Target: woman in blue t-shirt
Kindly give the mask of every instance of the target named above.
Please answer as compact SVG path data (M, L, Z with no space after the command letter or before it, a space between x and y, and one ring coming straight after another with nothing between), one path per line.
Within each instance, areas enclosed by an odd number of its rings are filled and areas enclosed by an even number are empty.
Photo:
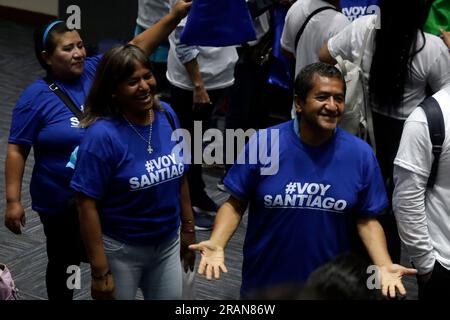
M87 58L83 43L77 31L68 29L64 21L55 21L35 31L35 52L40 64L47 72L48 83L43 79L37 80L28 87L21 96L13 112L11 128L8 143L6 166L6 196L7 206L5 214L5 225L13 232L17 234L21 233L21 226L25 226L25 211L21 201L21 186L26 161L32 146L35 160L30 187L33 210L39 213L47 240L47 249L48 261L46 277L48 299L72 299L74 291L67 288L68 266L79 264L84 252L79 235L78 219L74 205L70 203L74 193L69 186L73 171L73 166L70 161L72 153L81 141L85 130L78 128L79 119L54 92L56 86L73 102L74 107L82 111L84 101L91 86L100 56ZM190 4L184 0L180 0L172 12L153 27L131 41L149 53L165 38L185 15Z
M170 106L159 101L155 95L155 80L145 53L136 46L129 44L108 51L99 63L96 77L86 102L86 117L80 124L88 129L77 153L77 163L71 185L77 192L81 234L85 243L93 277L92 286L92 298L97 299L135 299L138 288L141 288L145 299L181 299L180 226L181 219L181 254L185 267L193 269L195 256L186 248L196 240L187 182L185 175L186 167L181 147L171 140L172 132L179 127L179 122Z

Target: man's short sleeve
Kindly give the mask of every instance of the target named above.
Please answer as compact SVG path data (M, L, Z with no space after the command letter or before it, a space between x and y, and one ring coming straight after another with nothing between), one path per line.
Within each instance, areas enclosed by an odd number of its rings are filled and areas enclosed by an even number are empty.
M375 216L381 213L388 205L388 201L386 191L380 169L376 158L371 149L363 163L364 167L362 180L363 182L363 188L358 195L357 214L361 216Z
M428 177L431 169L432 159L433 161L432 149L426 117L422 108L416 108L406 121L403 130L402 136L397 154L393 164L425 177Z

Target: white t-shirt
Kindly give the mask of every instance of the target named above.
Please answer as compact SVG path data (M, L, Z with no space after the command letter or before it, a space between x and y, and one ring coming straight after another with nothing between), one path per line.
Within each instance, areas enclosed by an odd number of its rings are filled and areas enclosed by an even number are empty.
M437 92L450 83L450 57L448 49L440 38L431 34L425 33L425 46L414 58L412 62L412 71L410 76L406 80L403 98L403 106L395 109L390 113L381 106L373 105L373 110L384 115L397 119L405 120L426 96L426 87L428 83L433 92ZM335 57L339 55L345 60L356 61L360 54L364 35L367 29L371 28L367 45L363 57L362 66L366 80L368 82L374 49L376 29L372 27L377 23L377 15L362 16L356 20L335 36L328 40L328 48L331 56ZM419 34L417 48L423 47L423 38Z
M233 85L234 81L234 70L238 57L235 46L225 47L211 47L195 46L194 48L199 51L196 57L200 71L206 90L222 89ZM176 49L182 31L187 21L186 16L179 24L175 30L169 35L170 48L167 63L167 78L171 84L185 90L195 90L185 66L178 57ZM171 5L175 4L176 0L171 0Z
M269 31L270 27L270 15L269 11L266 11L265 13L253 19L253 25L256 33L257 39L253 41L248 42L249 45L252 46L258 43L265 34Z
M319 61L319 51L325 41L337 33L350 23L343 13L330 9L325 10L313 16L306 26L298 44L297 48L295 48L295 40L298 32L303 24L311 13L317 9L323 7L329 7L333 5L321 0L303 0L296 2L292 5L287 13L285 20L285 24L281 39L281 44L282 48L291 53L296 57L295 75L297 75L302 68L307 65Z
M432 96L439 102L444 116L445 130L445 138L441 155L439 161L435 185L433 189L427 190L426 186L433 160L432 149L427 120L424 111L418 107L406 120L398 152L394 162L394 181L396 186L393 196L393 208L396 216L400 236L408 251L415 266L421 274L431 271L436 258L445 268L450 269L450 136L450 85Z
M170 5L169 0L138 0L138 16L136 22L137 24L145 29L147 29L156 23L170 11Z

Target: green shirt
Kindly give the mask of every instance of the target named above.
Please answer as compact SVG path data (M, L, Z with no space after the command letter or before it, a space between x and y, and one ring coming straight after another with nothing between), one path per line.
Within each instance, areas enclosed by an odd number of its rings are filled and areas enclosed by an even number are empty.
M424 31L430 33L437 35L440 35L440 28L450 32L450 0L435 0L431 7L426 23L424 27Z

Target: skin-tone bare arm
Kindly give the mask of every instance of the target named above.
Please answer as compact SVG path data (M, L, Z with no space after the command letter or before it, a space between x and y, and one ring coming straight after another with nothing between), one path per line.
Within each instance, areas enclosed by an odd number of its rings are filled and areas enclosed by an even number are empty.
M182 19L187 15L188 11L192 4L192 0L179 0L169 13L154 25L143 32L130 41L130 44L133 44L141 48L148 55L152 53L170 34L175 28Z
M388 253L386 241L384 231L378 221L374 218L369 218L365 219L359 219L357 224L358 228L358 232L372 260L375 264L379 266L383 265L392 264L392 261Z
M23 145L8 144L5 168L6 201L7 205L5 213L5 225L8 229L16 234L21 234L21 226L25 226L25 212L21 202L21 192L24 169L25 169L25 164L31 148Z
M193 96L193 107L197 107L210 106L211 102L203 81L200 71L198 63L196 59L194 59L184 64L188 74L194 87Z
M232 196L220 207L215 220L214 227L210 239L188 247L192 250L196 250L201 252L202 257L199 265L198 274L205 274L207 279L211 281L213 274L216 279L220 279L220 271L227 273L228 271L224 263L224 249L232 236L238 227L247 206L247 202L239 200Z
M92 298L100 300L103 299L113 299L114 295L114 283L112 275L107 273L109 269L109 266L103 245L102 236L102 232L98 213L96 200L78 192L77 197L77 205L79 216L81 237L85 246L88 258L91 265L92 280L91 289Z
M215 220L214 228L211 235L210 240L223 248L225 248L228 242L238 227L244 213L247 207L247 202L240 200L230 195L230 198L221 206L219 211Z
M445 31L444 29L440 29L441 35L441 37L446 45L450 50L450 31Z
M388 252L386 242L384 231L377 219L373 218L360 218L357 223L358 233L374 264L375 264L379 267L381 279L381 290L384 297L395 298L397 290L402 295L407 294L401 280L403 275L415 275L418 270L403 267L403 266L397 264L393 264Z
M326 63L330 64L335 65L337 62L331 55L328 48L327 42L324 42L324 43L319 52L319 60Z
M196 242L195 231L195 224L192 209L190 198L187 176L185 175L182 182L181 189L180 197L181 215L181 234L180 232L181 241L180 256L183 263L184 270L187 272L188 268L193 270L195 263L195 253L191 251L188 247Z

